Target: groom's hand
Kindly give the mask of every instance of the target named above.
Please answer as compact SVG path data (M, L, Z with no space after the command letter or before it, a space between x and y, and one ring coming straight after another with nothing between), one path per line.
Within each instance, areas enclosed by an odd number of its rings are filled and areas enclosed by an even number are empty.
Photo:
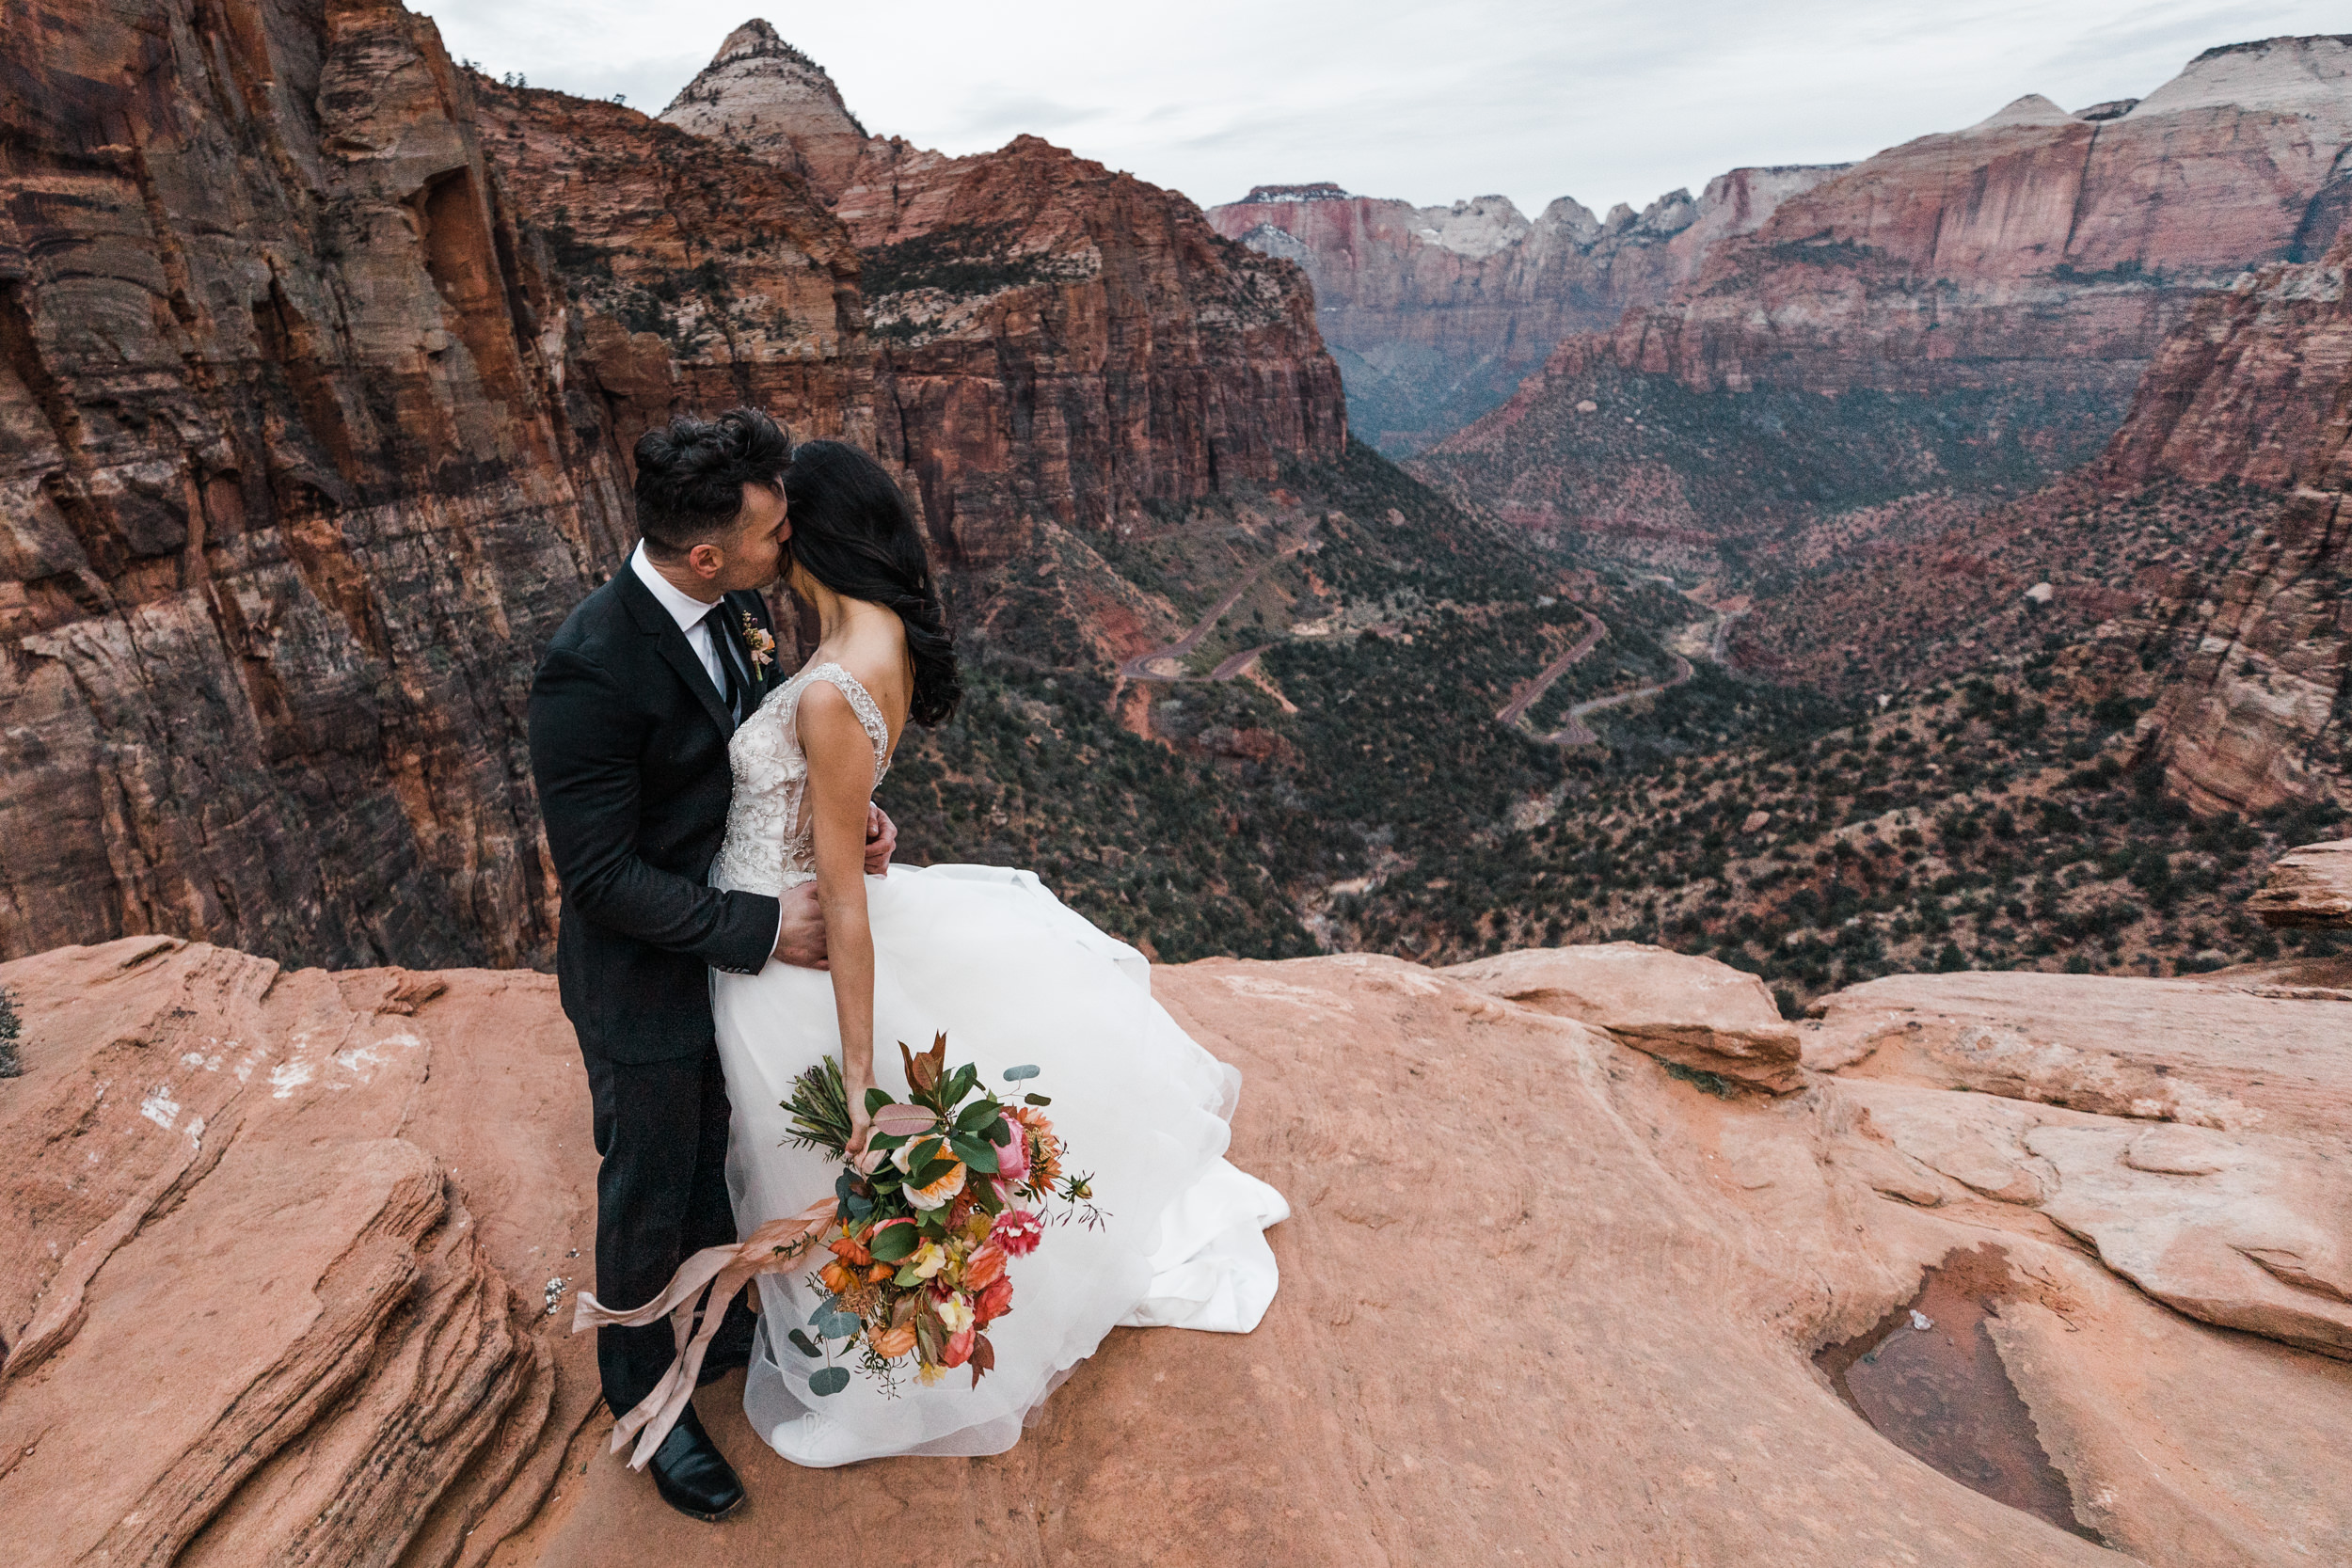
M895 825L879 806L869 802L864 868L866 875L884 875L898 839Z
M781 915L773 957L783 963L821 970L828 969L826 928L814 880L787 889L781 896Z

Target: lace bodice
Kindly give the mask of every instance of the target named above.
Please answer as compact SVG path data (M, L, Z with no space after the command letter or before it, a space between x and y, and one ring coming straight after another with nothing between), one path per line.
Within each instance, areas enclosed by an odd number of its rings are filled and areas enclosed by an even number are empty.
M771 694L737 730L728 745L733 792L723 841L709 875L711 886L772 895L814 878L813 826L801 816L808 774L807 760L798 739L796 715L801 697L815 680L826 680L845 695L874 745L877 785L886 773L889 762L889 729L879 706L863 686L838 664L829 662L805 668Z

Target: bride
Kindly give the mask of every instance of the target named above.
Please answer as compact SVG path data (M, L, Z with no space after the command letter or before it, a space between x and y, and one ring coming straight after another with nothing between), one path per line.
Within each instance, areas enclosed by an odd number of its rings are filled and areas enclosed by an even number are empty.
M795 448L786 478L788 587L817 613L820 638L806 665L739 727L730 744L733 800L711 881L723 889L775 894L814 879L825 926L830 973L771 961L755 975L712 972L712 1006L733 1117L726 1172L739 1234L803 1210L834 1191L839 1162L796 1144L785 1107L799 1075L830 1054L843 1065L858 1149L868 1133L863 1091L871 1085L907 1098L897 1041L921 1048L946 1031L950 1063L972 1062L1003 1093L1007 1068L1033 1064L1073 1166L1090 1171L1102 1225L1062 1225L1015 1266L1013 1308L990 1326L995 1367L976 1387L961 1376L890 1389L860 1376L836 1394L814 1394L810 1375L824 1367L787 1339L826 1296L803 1272L758 1276L763 1329L745 1381L744 1408L754 1429L789 1461L818 1467L891 1455L978 1455L1005 1451L1058 1383L1118 1324L1249 1332L1277 1289L1276 1262L1262 1231L1289 1213L1281 1195L1223 1161L1240 1076L1195 1043L1150 996L1147 961L1069 910L1026 871L960 864L863 874L867 807L910 721L940 725L961 700L956 659L912 510L876 461L847 444L818 440Z

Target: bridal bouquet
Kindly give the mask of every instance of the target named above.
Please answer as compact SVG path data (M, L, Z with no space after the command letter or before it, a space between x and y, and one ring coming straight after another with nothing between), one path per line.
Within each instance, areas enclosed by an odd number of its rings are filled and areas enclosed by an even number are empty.
M812 1277L826 1295L808 1323L787 1335L802 1354L828 1361L810 1379L811 1393L827 1396L847 1387L849 1369L834 1363L834 1339L857 1352L859 1368L893 1390L909 1356L922 1384L935 1384L951 1369L970 1366L974 1387L994 1363L985 1327L1009 1309L1013 1290L1007 1265L1037 1248L1045 1222L1039 1211L1056 1200L1066 1206L1059 1218L1099 1225L1089 1177L1063 1173L1064 1148L1044 1111L1048 1097L1027 1092L1016 1106L979 1087L975 1066L946 1067L946 1035L918 1055L900 1043L910 1098L902 1103L877 1086L865 1094L872 1129L865 1155L849 1158L851 1123L841 1069L829 1057L797 1080L787 1108L801 1144L843 1157L828 1260ZM1013 1067L1003 1076L1014 1084L1038 1076L1036 1067Z

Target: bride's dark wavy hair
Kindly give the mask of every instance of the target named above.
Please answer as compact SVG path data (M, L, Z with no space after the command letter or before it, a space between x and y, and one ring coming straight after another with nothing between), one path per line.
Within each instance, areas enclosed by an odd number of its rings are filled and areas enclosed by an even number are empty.
M900 488L876 460L850 444L817 439L795 447L782 479L790 531L786 549L818 583L847 597L881 604L894 610L903 622L914 672L910 718L934 727L953 716L962 694L952 634L930 574L919 525Z

